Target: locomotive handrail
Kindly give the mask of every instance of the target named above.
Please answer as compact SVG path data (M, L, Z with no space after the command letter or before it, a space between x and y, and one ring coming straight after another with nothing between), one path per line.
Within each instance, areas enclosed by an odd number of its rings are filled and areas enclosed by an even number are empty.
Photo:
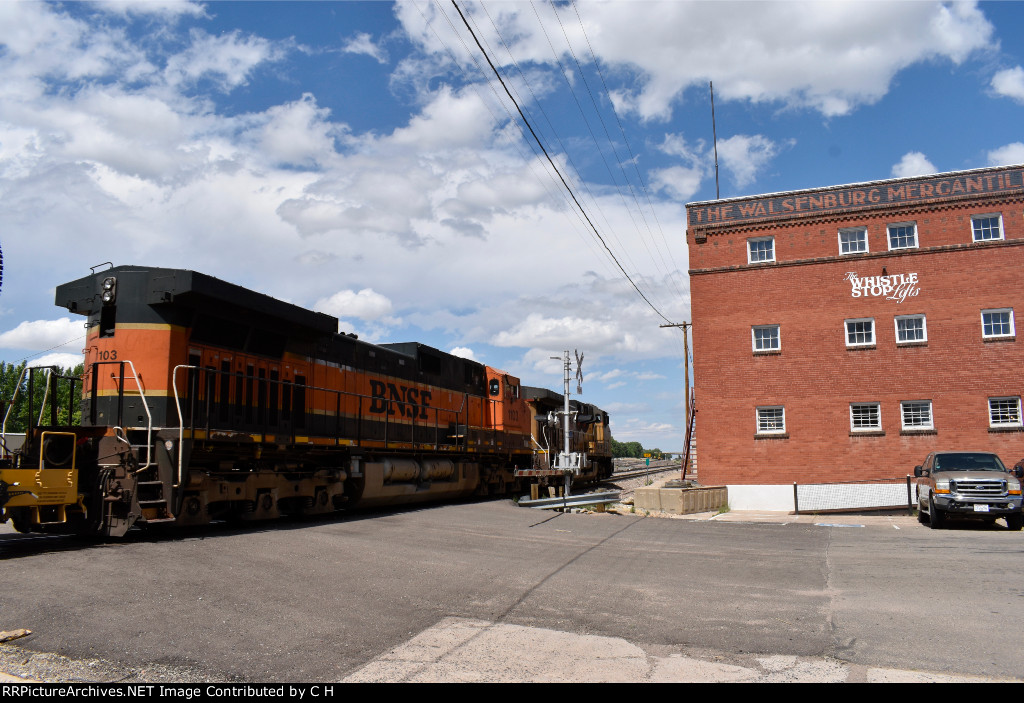
M179 424L179 441L177 449L178 458L177 475L178 482L172 487L177 488L181 487L183 470L182 461L183 452L182 450L184 435L184 421L181 412L180 398L178 393L177 382L177 374L178 370L183 368L190 369L198 369L193 365L176 365L172 371L172 387Z
M386 449L390 441L391 414L395 404L403 402L392 399L376 397L344 390L301 384L281 379L275 380L265 379L264 382L281 386L303 387L309 394L306 399L311 399L316 392L335 395L335 417L334 438L337 443L341 436L341 396L347 396L358 400L357 414L356 445L362 446L363 400L382 400L385 406L384 427L384 445ZM210 431L210 404L214 386L209 382L212 377L226 375L244 378L241 374L223 371L218 369L189 364L182 364L174 367L172 371L172 387L179 426L178 477L178 487L183 479L183 458L180 446L184 439L184 420L177 380L179 368L198 371L207 375L207 391L204 395L207 437ZM434 444L435 448L439 447L440 414L444 413L453 417L457 427L460 423L460 417L466 409L469 393L464 393L459 408L441 408L429 406L416 406L433 412L435 416L434 425L435 429ZM417 422L418 417L414 415L408 422L411 429L410 443L416 444L415 428L424 424ZM265 436L268 429L268 422L261 412L260 420L261 434ZM289 428L293 442L295 435L294 428ZM190 399L193 404L196 400L194 392ZM190 416L194 423L195 415L194 409ZM195 391L201 385L197 379ZM484 395L475 396L487 401ZM456 446L462 443L456 442Z
M124 373L125 365L129 366L131 370L131 377L135 382L137 390L147 417L147 425L146 452L147 458L146 463L135 471L140 472L152 466L152 416L137 372L132 361L128 360L121 360L117 361L103 361L93 362L93 389L92 398L93 410L95 406L99 373L97 367L101 365L119 364L118 399L118 411L117 422L122 422L125 377Z
M47 385L41 405L39 416L36 421L37 426L41 424L49 389L49 380L53 367L30 367L26 366L22 370L4 416L2 427L0 427L0 438L6 445L6 428L8 419L20 391L22 382L26 374L38 368L43 368L46 372ZM29 415L30 422L32 413L31 411L32 395L30 392L29 397L30 408Z
M21 388L21 384L23 380L28 367L23 368L18 380L4 416L2 426L0 426L0 438L6 446L6 427L9 416L14 407L14 403Z
M7 423L21 389L26 373L29 375L28 414L30 426L26 428L26 432L34 426L42 425L47 402L51 391L51 386L54 380L54 372L60 369L55 366L40 366L32 367L26 366L22 371L15 386L14 391L5 411L0 432L0 449L6 457L12 453L7 449L6 434ZM32 407L34 399L34 371L42 368L46 374L46 383L43 397L39 407L39 413L35 421L35 425L32 425ZM57 374L57 378L65 378L71 380L72 384L69 395L68 421L70 425L72 417L71 403L74 397L74 386L73 382L76 377L65 377ZM56 393L51 405L51 425L57 425Z

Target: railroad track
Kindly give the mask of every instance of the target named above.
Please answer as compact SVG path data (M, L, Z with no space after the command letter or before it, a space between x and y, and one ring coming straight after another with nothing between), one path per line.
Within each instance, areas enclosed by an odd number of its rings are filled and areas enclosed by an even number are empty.
M673 471L678 472L681 467L677 464L671 464L673 465L645 467L637 469L630 469L626 471L619 471L614 473L610 478L605 480L604 483L613 482L618 479L624 479L638 477L653 474L658 474Z

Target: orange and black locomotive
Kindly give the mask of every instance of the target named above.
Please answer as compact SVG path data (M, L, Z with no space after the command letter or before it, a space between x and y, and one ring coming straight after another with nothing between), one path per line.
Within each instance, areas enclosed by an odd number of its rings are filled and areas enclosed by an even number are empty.
M287 514L316 514L344 507L405 503L507 493L537 465L537 457L550 451L539 416L554 404L554 394L537 388L525 392L518 379L491 367L417 343L374 345L338 331L338 318L314 312L194 271L121 265L57 287L55 304L86 317L85 373L81 381L81 422L58 424L55 407L49 424L30 427L21 450L0 456L0 521L11 519L19 531L54 530L120 536L132 527L157 524L194 525L225 518L256 520ZM606 413L575 402L573 443L590 450L589 469L578 479L593 480L611 472Z

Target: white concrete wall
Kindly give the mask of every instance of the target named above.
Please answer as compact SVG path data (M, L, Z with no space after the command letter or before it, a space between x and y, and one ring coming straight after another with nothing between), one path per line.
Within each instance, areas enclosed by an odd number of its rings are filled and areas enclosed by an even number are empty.
M852 509L885 506L897 507L907 505L907 492L905 483L896 482L883 484L865 484L805 485L800 487L800 509L801 513L819 510ZM794 493L792 484L777 485L728 485L729 507L734 510L794 511ZM911 501L917 500L913 485Z
M792 484L784 485L728 485L728 492L729 506L731 510L744 510L793 511L794 507Z

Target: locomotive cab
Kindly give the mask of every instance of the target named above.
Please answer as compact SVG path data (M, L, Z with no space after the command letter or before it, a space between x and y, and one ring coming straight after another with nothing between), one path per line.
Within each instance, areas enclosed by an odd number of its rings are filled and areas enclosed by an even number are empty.
M529 435L529 414L525 401L522 397L520 380L490 366L486 367L487 393L490 423L493 429L516 435Z

